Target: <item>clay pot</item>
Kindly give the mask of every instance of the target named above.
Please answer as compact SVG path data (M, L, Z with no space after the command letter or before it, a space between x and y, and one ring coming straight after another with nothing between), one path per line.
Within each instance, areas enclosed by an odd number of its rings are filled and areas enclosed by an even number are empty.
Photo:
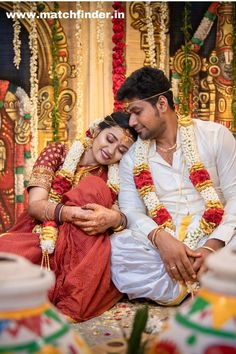
M8 253L0 253L0 353L11 354L16 353L23 354L90 354L90 351L81 338L73 332L64 317L49 302L47 296L48 289L54 284L54 277L53 273L40 268L40 267L31 263L24 258Z
M181 306L175 317L172 318L167 325L167 329L160 336L153 345L149 354L158 354L162 353L169 354L236 354L236 247L226 247L221 250L209 256L206 261L209 271L202 276L201 281L202 287L194 301L188 302Z

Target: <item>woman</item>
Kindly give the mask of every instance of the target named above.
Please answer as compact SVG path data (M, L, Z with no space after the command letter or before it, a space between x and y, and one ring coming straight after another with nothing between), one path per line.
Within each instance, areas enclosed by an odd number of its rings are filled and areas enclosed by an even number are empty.
M76 321L82 321L98 315L110 308L120 299L121 295L111 282L110 273L110 246L109 233L123 229L126 225L126 220L123 214L119 212L115 202L118 185L116 179L118 170L116 164L127 151L137 137L135 131L129 127L129 116L123 112L116 112L108 116L95 127L90 128L83 143L77 139L68 152L62 143L54 143L45 148L36 161L28 187L29 194L28 211L23 214L15 226L0 238L0 251L15 253L24 256L36 264L42 264L55 272L56 278L55 287L49 291L49 298L62 312ZM86 219L89 215L89 226ZM91 224L91 213L93 222Z

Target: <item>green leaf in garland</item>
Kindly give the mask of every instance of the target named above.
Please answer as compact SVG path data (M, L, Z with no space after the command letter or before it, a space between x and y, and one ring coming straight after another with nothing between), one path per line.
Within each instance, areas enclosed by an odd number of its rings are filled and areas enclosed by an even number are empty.
M145 329L148 317L148 307L146 304L142 309L138 309L135 315L132 332L130 337L128 341L128 346L127 353L125 354L144 354L145 347L146 343L145 342L141 344L141 340L142 334Z
M182 97L180 108L180 113L184 115L188 115L190 111L190 95L192 84L191 77L190 79L191 65L190 55L191 49L191 31L192 29L190 15L190 4L189 2L185 2L183 20L183 25L181 29L183 33L184 37L184 43L183 50L184 56L182 73L181 77Z

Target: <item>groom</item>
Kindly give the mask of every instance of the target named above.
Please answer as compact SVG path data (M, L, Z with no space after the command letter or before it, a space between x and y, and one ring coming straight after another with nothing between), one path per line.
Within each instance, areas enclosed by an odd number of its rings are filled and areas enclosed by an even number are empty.
M166 305L172 305L180 303L186 295L187 291L185 284L191 284L197 281L204 270L204 259L210 254L225 246L235 236L236 216L236 145L234 137L224 126L209 121L193 120L188 117L178 118L174 108L173 97L169 82L161 70L148 67L143 67L130 75L119 90L117 96L118 100L123 101L130 115L130 124L139 133L139 138L120 163L120 173L121 185L119 199L120 210L127 216L128 229L112 236L112 272L113 282L120 291L128 294L130 299L144 297Z

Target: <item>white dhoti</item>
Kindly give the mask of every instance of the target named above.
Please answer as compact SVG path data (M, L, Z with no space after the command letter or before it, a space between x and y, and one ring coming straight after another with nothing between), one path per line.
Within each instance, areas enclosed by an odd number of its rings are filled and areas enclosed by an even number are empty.
M137 239L136 234L130 230L125 230L117 234L116 234L111 237L112 249L111 261L112 279L119 291L128 295L129 299L140 298L146 298L155 301L160 304L171 305L179 304L187 294L186 288L171 279L165 269L158 250L154 248L148 240L140 242L140 239Z

